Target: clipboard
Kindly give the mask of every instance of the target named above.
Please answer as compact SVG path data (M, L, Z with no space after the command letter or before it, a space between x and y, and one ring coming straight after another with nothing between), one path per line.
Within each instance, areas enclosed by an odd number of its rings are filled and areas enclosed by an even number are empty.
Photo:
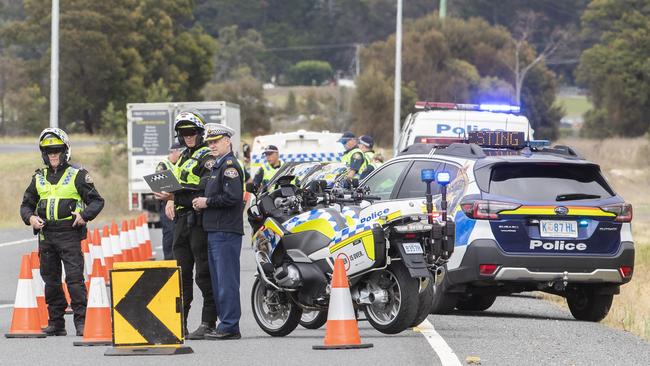
M196 188L190 187L185 187L179 183L174 175L171 170L164 170L156 173L143 176L144 180L148 184L152 191L157 192L175 192L183 190L196 190Z

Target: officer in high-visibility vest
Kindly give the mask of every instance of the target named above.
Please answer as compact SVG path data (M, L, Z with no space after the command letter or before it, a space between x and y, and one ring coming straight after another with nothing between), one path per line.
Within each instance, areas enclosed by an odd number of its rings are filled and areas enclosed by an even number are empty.
M214 123L208 123L206 127L206 138L213 156L217 159L206 182L205 196L193 199L194 209L203 210L203 227L208 233L208 247L214 295L218 313L219 323L218 327L204 336L208 339L217 340L229 340L241 338L239 322L241 316L240 293L240 258L243 232L243 187L244 183L243 170L233 153L231 139L235 132L229 127Z
M165 260L173 260L173 241L174 225L173 221L168 218L165 213L165 204L162 204L159 211L162 230L162 239L163 255ZM175 165L179 159L182 152L182 147L178 142L174 142L171 146L167 157L159 163L156 168L156 172L160 172L165 170L176 171L176 167Z
M197 111L183 111L176 116L174 126L180 144L185 148L176 164L176 176L184 189L171 194L166 192L154 193L157 199L166 200L166 215L174 221L173 255L181 268L184 315L187 324L187 319L193 298L193 278L201 291L203 299L203 306L200 326L193 332L188 334L186 338L194 340L204 338L205 333L214 329L217 318L211 283L208 260L207 243L207 235L202 226L201 213L192 208L192 199L203 195L204 183L200 178L207 177L215 161L203 139L205 118ZM196 265L196 276L192 275Z
M47 128L41 132L39 139L39 147L45 167L37 170L24 194L20 210L21 216L26 225L31 225L38 237L41 275L45 283L45 297L48 308L49 321L44 331L48 336L67 336L64 317L67 303L61 283L62 271L62 260L66 275L65 279L70 296L77 336L83 336L87 298L86 288L84 284L84 259L81 249L81 241L86 235L86 223L96 217L104 206L104 200L95 188L92 178L85 169L79 168L70 164L71 150L67 134L59 128Z
M375 158L375 153L373 149L374 144L374 140L371 136L367 135L363 135L359 137L359 141L358 145L360 150L362 151L367 162L367 166L365 170L360 174L360 179L363 179L377 167L374 162Z
M339 140L344 146L345 152L341 159L341 162L345 163L348 169L347 176L348 179L359 178L361 173L367 168L367 161L362 151L358 147L358 140L352 132L345 132Z
M269 182L284 163L279 157L279 151L277 147L273 145L269 145L264 148L263 152L266 158L266 160L261 167L257 172L253 180L253 185L255 190L259 190L262 186Z

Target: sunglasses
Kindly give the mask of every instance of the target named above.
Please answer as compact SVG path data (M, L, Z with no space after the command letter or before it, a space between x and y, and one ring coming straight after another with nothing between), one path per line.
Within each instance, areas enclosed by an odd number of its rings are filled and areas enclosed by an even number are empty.
M278 153L275 151L270 151L262 153L266 156L269 156L275 153Z
M47 154L53 154L62 153L65 149L62 147L53 147L51 148L47 148L43 151Z
M179 134L184 137L196 136L199 133L194 129L184 129L179 131Z

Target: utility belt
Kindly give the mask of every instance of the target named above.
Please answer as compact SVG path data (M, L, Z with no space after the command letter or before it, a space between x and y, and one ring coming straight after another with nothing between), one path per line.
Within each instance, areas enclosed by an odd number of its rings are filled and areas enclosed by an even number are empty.
M44 227L40 230L41 234L51 232L80 232L81 237L85 237L87 230L86 225L77 226L73 227L72 225L75 220L71 219L69 220L44 220ZM35 235L39 234L39 230L34 230Z
M182 219L187 221L188 227L202 226L202 212L198 212L193 209L185 208L176 209L176 213L174 221L180 220Z

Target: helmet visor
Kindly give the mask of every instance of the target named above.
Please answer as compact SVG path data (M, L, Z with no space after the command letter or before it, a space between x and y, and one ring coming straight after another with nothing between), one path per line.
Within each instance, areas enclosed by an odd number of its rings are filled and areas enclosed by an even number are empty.
M59 137L50 135L41 140L39 144L40 147L43 148L47 147L56 146L63 147L64 143Z
M185 137L194 136L198 134L198 132L196 128L179 128L178 132L181 136Z
M50 146L46 147L42 147L42 151L46 153L47 154L51 154L62 153L65 151L65 147L63 146Z

